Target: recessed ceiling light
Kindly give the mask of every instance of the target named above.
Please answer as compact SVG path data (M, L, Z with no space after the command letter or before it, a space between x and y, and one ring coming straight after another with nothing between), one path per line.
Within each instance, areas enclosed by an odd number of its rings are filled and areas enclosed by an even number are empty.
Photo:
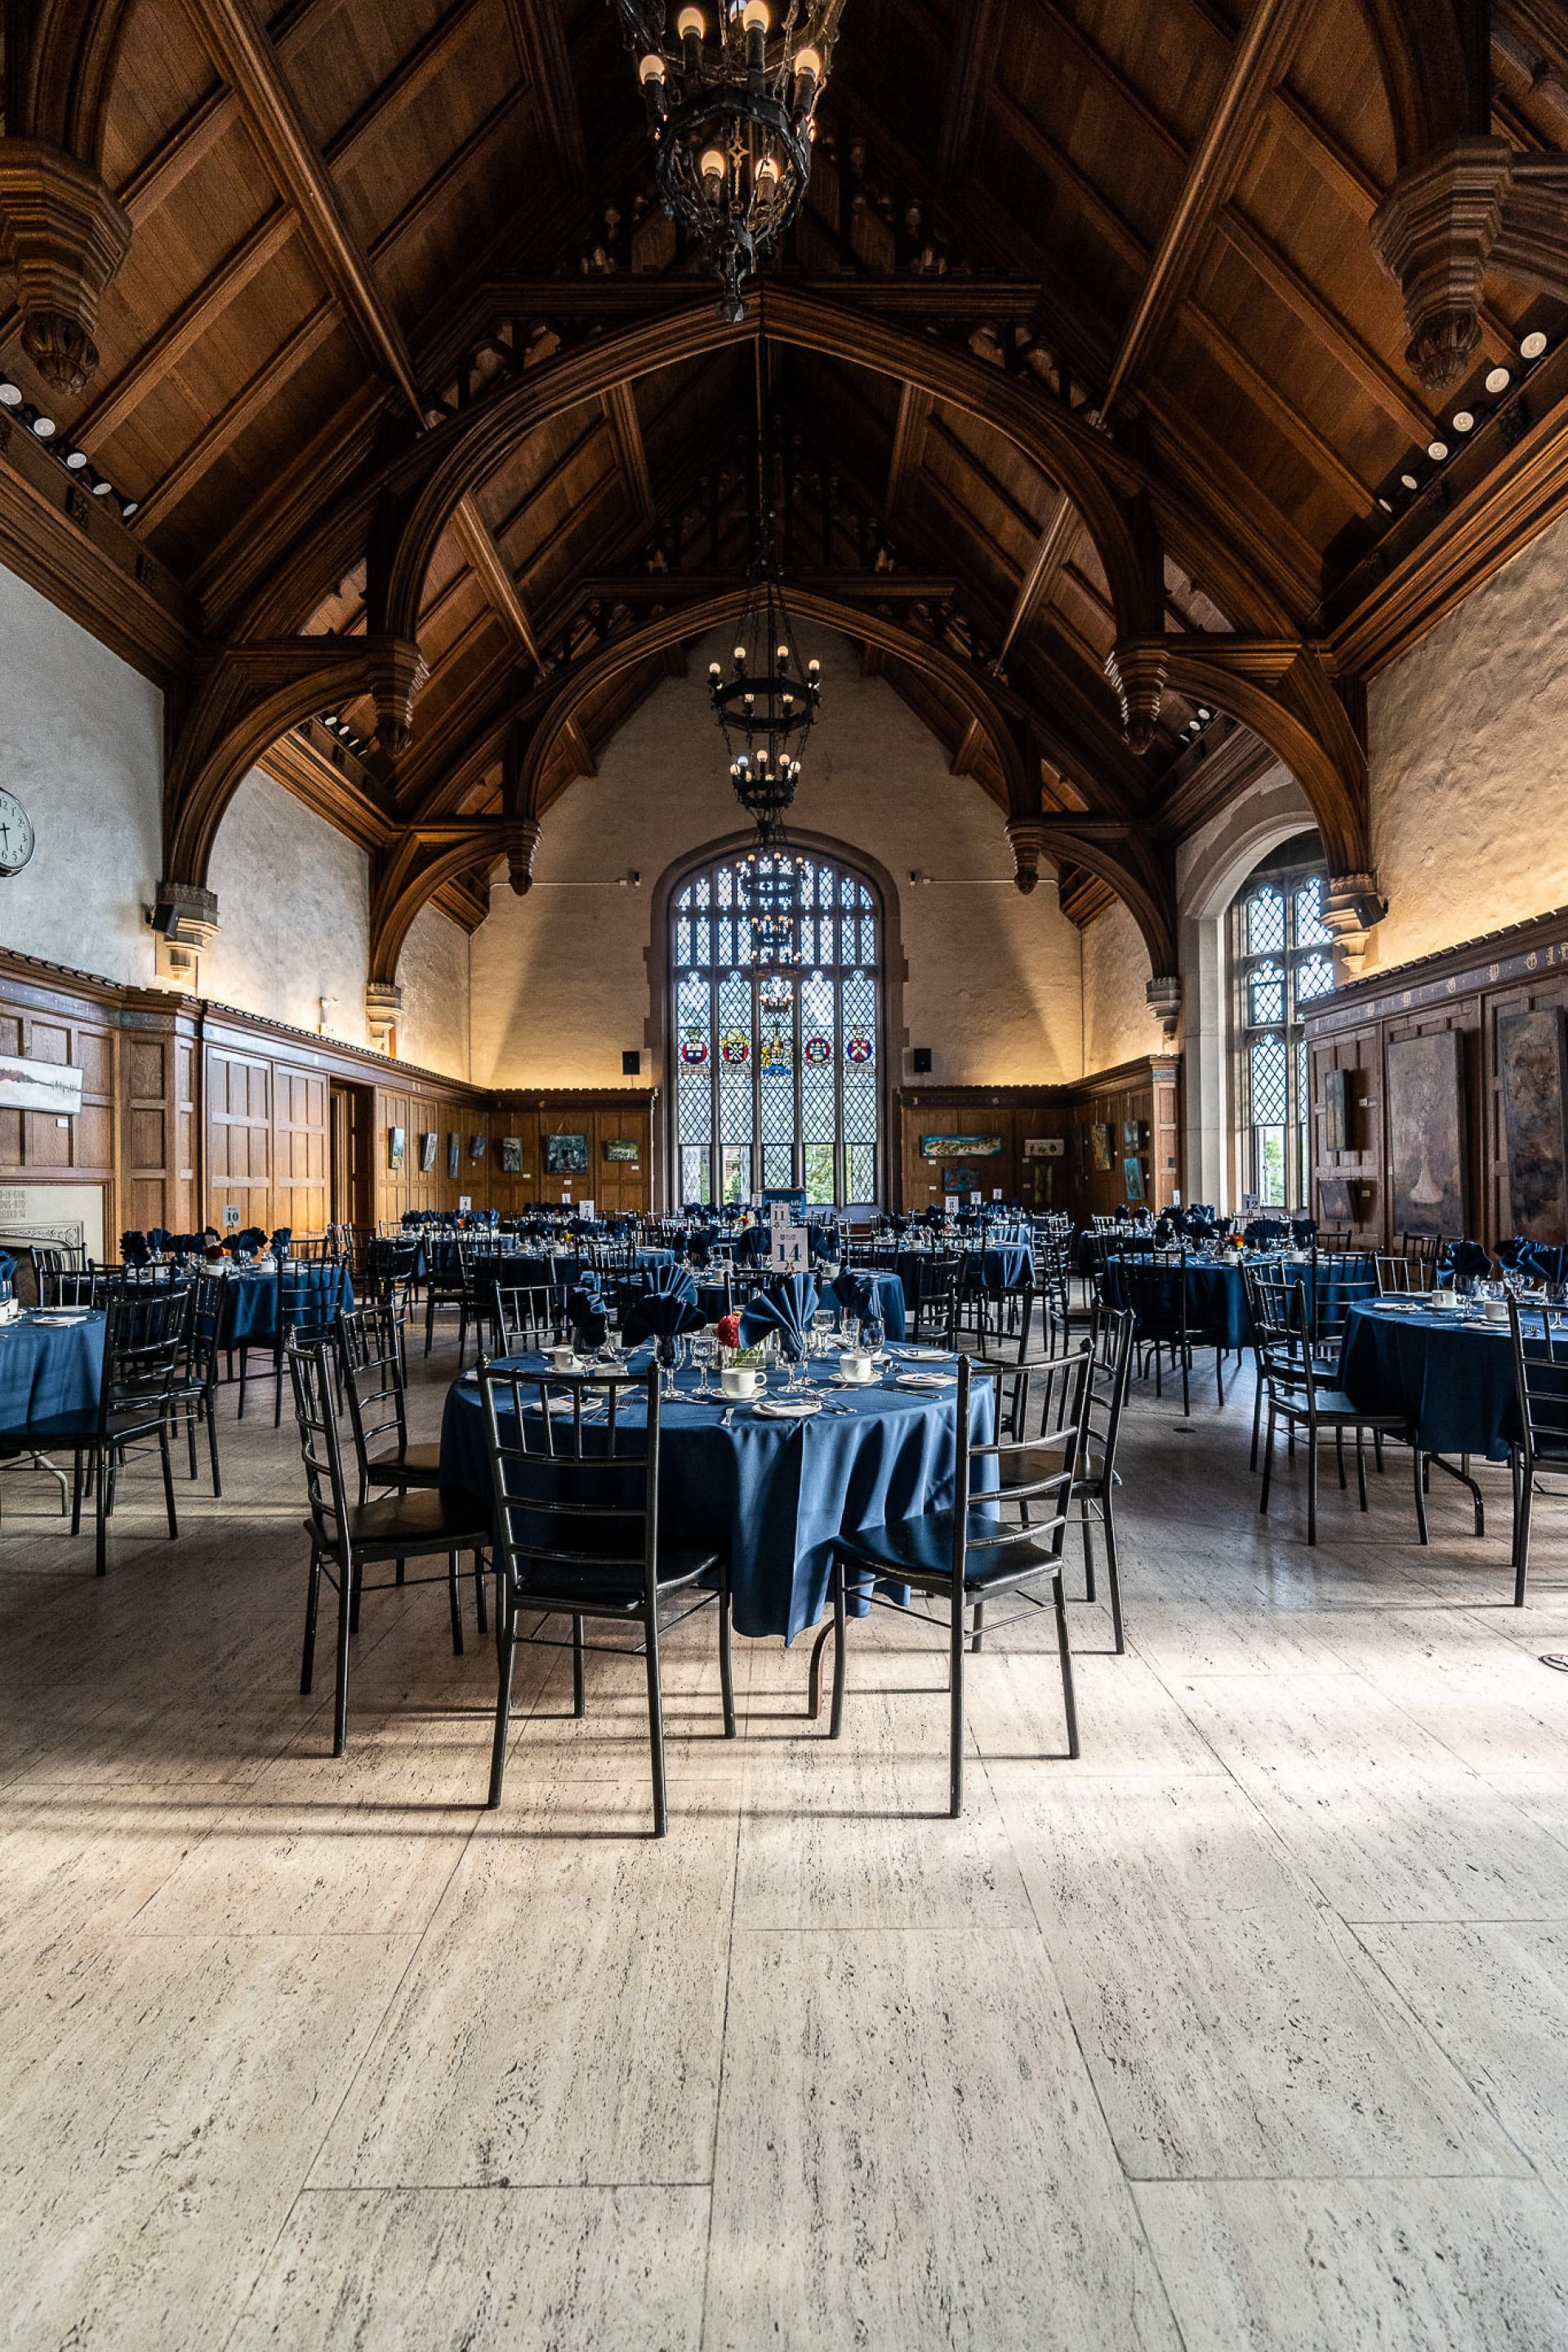
M37 416L33 420L32 428L36 436L41 438L52 437L57 429L55 421L46 416Z
M73 449L65 454L64 462L68 470L79 471L87 467L88 459L84 452Z
M1393 509L1391 501L1386 498L1380 495L1376 502L1379 507L1387 512L1392 513Z
M1452 421L1453 428L1459 433L1468 433L1473 429L1476 420L1472 411L1462 409L1455 413Z
M1543 331L1536 331L1524 337L1520 346L1521 356L1528 361L1533 361L1542 355L1547 348L1547 338Z
M1435 461L1440 461L1446 458L1448 454L1448 445L1441 440L1434 439L1427 446L1427 456Z
M102 498L110 495L112 487L107 480L100 479L92 484L92 495L96 498Z
M1207 721L1213 715L1210 708L1206 706L1198 706L1196 712L1197 719L1201 721Z
M21 388L7 381L0 383L0 404L9 407L14 407L21 404L23 398Z
M1485 388L1489 394L1499 394L1507 389L1511 380L1510 370L1500 364L1489 370L1484 380Z
M129 520L138 510L139 501L132 499L122 502L121 509L122 519Z
M1415 491L1419 486L1417 478L1411 473L1405 472L1399 477L1402 487L1410 491Z

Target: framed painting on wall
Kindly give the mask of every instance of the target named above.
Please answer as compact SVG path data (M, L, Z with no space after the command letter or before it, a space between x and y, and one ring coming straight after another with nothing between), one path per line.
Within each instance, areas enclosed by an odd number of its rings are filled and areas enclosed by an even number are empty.
M1093 1164L1098 1171L1110 1171L1114 1164L1115 1130L1108 1122L1094 1122L1090 1128Z
M1022 1147L1022 1157L1026 1161L1055 1159L1065 1156L1065 1139L1058 1136L1025 1138Z
M1121 1123L1121 1138L1123 1146L1130 1150L1141 1149L1146 1139L1143 1122L1137 1119L1127 1119Z
M427 1174L435 1171L437 1138L434 1132L422 1132L419 1139L419 1163L420 1172Z
M477 1132L470 1135L469 1143L469 1160L477 1162L484 1158L487 1146L487 1136L482 1132Z
M502 1137L499 1143L500 1166L503 1173L521 1174L522 1171L522 1150L521 1139L515 1137Z
M405 1131L401 1126L393 1126L388 1129L388 1167L391 1171L402 1171L405 1165Z
M1124 1157L1123 1170L1125 1195L1128 1202L1142 1203L1145 1198L1143 1173L1141 1160L1136 1157Z
M927 1160L1001 1157L1002 1139L999 1134L990 1135L921 1135L921 1156Z
M1462 1032L1447 1029L1389 1042L1387 1048L1387 1082L1394 1231L1410 1234L1459 1236L1466 1232L1466 1132Z
M1499 1016L1498 1065L1501 1091L1512 1231L1532 1239L1560 1244L1568 1238L1568 1150L1565 1147L1564 1105L1568 1091L1563 1010L1555 1006Z
M589 1165L587 1136L581 1133L555 1133L546 1137L545 1165L547 1173L558 1174L587 1171Z
M447 1132L447 1172L449 1179L456 1180L459 1171L460 1150L460 1136L455 1132Z
M1324 1082L1324 1148L1330 1151L1340 1152L1353 1150L1353 1071L1334 1067L1326 1073Z
M1323 1219L1331 1225L1348 1228L1355 1222L1349 1181L1343 1178L1321 1176L1318 1185L1321 1210Z
M640 1143L636 1139L610 1139L603 1146L606 1162L637 1166L640 1166Z

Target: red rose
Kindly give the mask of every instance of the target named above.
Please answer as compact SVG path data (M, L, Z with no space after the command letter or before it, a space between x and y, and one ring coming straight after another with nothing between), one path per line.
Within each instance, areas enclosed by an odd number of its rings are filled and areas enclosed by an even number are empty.
M728 1348L738 1348L741 1344L740 1317L732 1312L721 1318L715 1327L720 1345Z

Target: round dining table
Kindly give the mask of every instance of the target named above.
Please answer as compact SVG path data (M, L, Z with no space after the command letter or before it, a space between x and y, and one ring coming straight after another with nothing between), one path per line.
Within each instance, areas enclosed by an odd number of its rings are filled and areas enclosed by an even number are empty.
M276 1344L279 1317L279 1276L276 1268L242 1269L226 1276L217 1343L226 1352L243 1344L255 1349ZM295 1268L305 1276L302 1328L326 1328L340 1311L353 1312L353 1289L347 1271L334 1265L308 1263Z
M1357 1405L1369 1412L1397 1412L1415 1427L1423 1451L1447 1456L1469 1454L1503 1462L1518 1433L1514 1362L1509 1325L1487 1321L1478 1310L1434 1308L1385 1298L1352 1307L1347 1318L1340 1367L1341 1384ZM1568 1336L1568 1320L1552 1317L1553 1338L1560 1345ZM1531 1318L1524 1317L1527 1349Z
M106 1318L103 1313L83 1309L63 1309L47 1313L23 1314L0 1327L0 1441L25 1438L37 1447L87 1432L96 1424L101 1382Z
M860 1390L831 1385L827 1358L810 1365L810 1394L823 1408L809 1420L772 1420L751 1406L695 1399L696 1372L680 1373L679 1400L660 1407L660 1533L668 1544L722 1553L730 1559L734 1630L749 1637L794 1636L818 1622L826 1605L835 1537L952 1506L955 1468L955 1378L951 1365L928 1367L894 1356L880 1381ZM477 1374L461 1375L448 1391L441 1433L441 1484L487 1495L490 1480ZM988 1443L994 1433L994 1390L989 1380L977 1380L971 1393L971 1443ZM898 1373L920 1369L943 1376L942 1389L916 1390L895 1385ZM542 1372L545 1360L536 1355L508 1360L525 1371ZM769 1391L779 1396L785 1373L773 1370ZM631 1356L633 1370L646 1367L646 1350Z
M1192 1330L1218 1331L1225 1349L1238 1351L1252 1342L1252 1328L1247 1303L1243 1265L1231 1259L1186 1258L1187 1320ZM1326 1261L1248 1253L1245 1264L1275 1265L1291 1282L1299 1281L1306 1291L1309 1315L1316 1330L1338 1324L1376 1274L1373 1256L1358 1254ZM1106 1303L1118 1309L1128 1303L1123 1265L1149 1266L1147 1254L1127 1260L1119 1255L1106 1257L1102 1269ZM1160 1261L1173 1276L1178 1261L1172 1255Z

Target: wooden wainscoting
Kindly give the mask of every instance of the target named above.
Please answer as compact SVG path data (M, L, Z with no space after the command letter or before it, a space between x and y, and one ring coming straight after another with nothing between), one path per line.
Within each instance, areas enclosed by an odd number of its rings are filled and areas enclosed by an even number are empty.
M902 1206L912 1213L940 1202L944 1192L944 1170L963 1168L973 1177L970 1198L988 1199L994 1189L1033 1208L1057 1208L1080 1217L1119 1209L1128 1198L1124 1160L1137 1159L1148 1203L1157 1211L1167 1205L1181 1181L1179 1130L1179 1058L1147 1057L1065 1086L991 1089L954 1087L902 1090L898 1098ZM923 1137L994 1136L1000 1138L1001 1154L990 1158L958 1155L932 1161L923 1155ZM1033 1137L1061 1139L1065 1148L1061 1158L1026 1159L1024 1144ZM1094 1128L1112 1129L1111 1167L1104 1171L1094 1165Z
M495 1205L508 1214L531 1200L592 1199L601 1212L646 1211L651 1203L651 1131L655 1090L631 1088L592 1090L502 1091L496 1096L489 1121L490 1194ZM570 1174L547 1171L548 1139L555 1134L583 1136L586 1144L587 1168ZM504 1138L515 1138L521 1145L521 1171L510 1176L502 1171L500 1144ZM637 1143L637 1164L610 1160L605 1149L611 1141Z
M1395 1240L1386 1077L1388 1047L1394 1041L1437 1030L1458 1030L1462 1037L1468 1155L1464 1223L1470 1234L1491 1244L1514 1232L1499 1068L1498 1023L1510 1013L1568 1006L1568 910L1561 910L1399 967L1368 974L1327 999L1307 1021L1314 1207L1321 1213L1321 1179L1339 1176L1351 1183L1356 1234L1366 1242L1392 1245ZM1326 1076L1334 1068L1351 1071L1352 1131L1346 1150L1330 1150L1327 1138Z

